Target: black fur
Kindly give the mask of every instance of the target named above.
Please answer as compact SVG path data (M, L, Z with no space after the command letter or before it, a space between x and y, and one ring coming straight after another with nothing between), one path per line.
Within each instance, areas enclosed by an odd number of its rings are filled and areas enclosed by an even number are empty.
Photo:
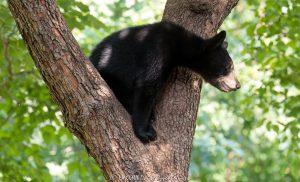
M180 66L189 68L200 74L205 80L216 86L215 80L221 76L229 73L232 69L232 62L225 47L223 45L226 33L223 31L211 39L205 40L179 26L169 22L162 22L153 24L129 28L123 30L112 34L106 38L95 48L90 57L91 60L104 79L113 91L116 96L126 109L132 115L133 127L136 136L143 142L148 142L156 139L156 133L150 121L156 98L160 94L172 72L176 66Z

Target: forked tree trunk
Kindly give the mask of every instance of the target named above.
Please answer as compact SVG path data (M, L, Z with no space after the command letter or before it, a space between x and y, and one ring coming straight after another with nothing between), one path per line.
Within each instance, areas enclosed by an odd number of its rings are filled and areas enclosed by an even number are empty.
M155 125L158 135L157 141L144 145L134 136L129 116L97 72L93 66L83 54L74 38L68 29L56 5L54 0L7 0L8 4L31 55L36 65L48 87L53 98L63 113L65 125L86 147L89 153L97 162L108 180L116 181L187 181L189 163L198 105L200 97L201 81L199 77L187 70L180 69L174 74L174 78L167 88L156 109L156 118ZM217 29L239 0L168 0L163 19L172 21L203 37L209 37L216 33Z

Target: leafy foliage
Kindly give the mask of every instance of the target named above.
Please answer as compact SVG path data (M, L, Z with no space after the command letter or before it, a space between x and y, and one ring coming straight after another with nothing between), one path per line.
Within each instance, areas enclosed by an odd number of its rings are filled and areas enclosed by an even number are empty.
M243 88L237 92L229 94L224 94L205 84L202 94L190 168L190 181L300 181L300 150L299 146L300 128L299 119L300 101L300 60L300 45L298 32L300 4L295 0L271 1L273 0L253 1L247 0L240 3L225 21L223 27L228 33L229 48L236 65ZM104 181L98 167L78 141L63 126L62 118L58 109L52 101L46 88L30 57L4 0L0 0L0 68L0 181ZM148 1L142 0L129 1L118 0L100 2L89 0L80 1L74 0L56 0L70 28L86 54L90 52L94 45L105 36L114 31L124 27L151 22L160 19L164 7L162 1Z

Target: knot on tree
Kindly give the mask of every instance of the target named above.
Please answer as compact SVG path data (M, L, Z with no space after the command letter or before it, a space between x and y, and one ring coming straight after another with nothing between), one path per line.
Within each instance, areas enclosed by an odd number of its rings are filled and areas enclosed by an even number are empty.
M211 11L214 6L216 5L217 1L215 0L188 0L186 1L187 5L187 8L191 11L195 13L200 14L206 13Z

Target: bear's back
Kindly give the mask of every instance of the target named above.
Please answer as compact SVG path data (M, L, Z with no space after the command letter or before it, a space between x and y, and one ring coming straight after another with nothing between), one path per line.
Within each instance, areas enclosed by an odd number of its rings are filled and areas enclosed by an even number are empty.
M168 22L160 22L160 23L128 28L114 33L107 37L99 44L91 54L90 59L101 75L113 91L117 97L129 112L133 101L134 90L137 86L141 86L149 80L150 84L156 84L152 82L160 79L161 69L168 69L171 61L171 56L176 55L174 48L176 40L179 37L171 34L181 33L182 28Z

